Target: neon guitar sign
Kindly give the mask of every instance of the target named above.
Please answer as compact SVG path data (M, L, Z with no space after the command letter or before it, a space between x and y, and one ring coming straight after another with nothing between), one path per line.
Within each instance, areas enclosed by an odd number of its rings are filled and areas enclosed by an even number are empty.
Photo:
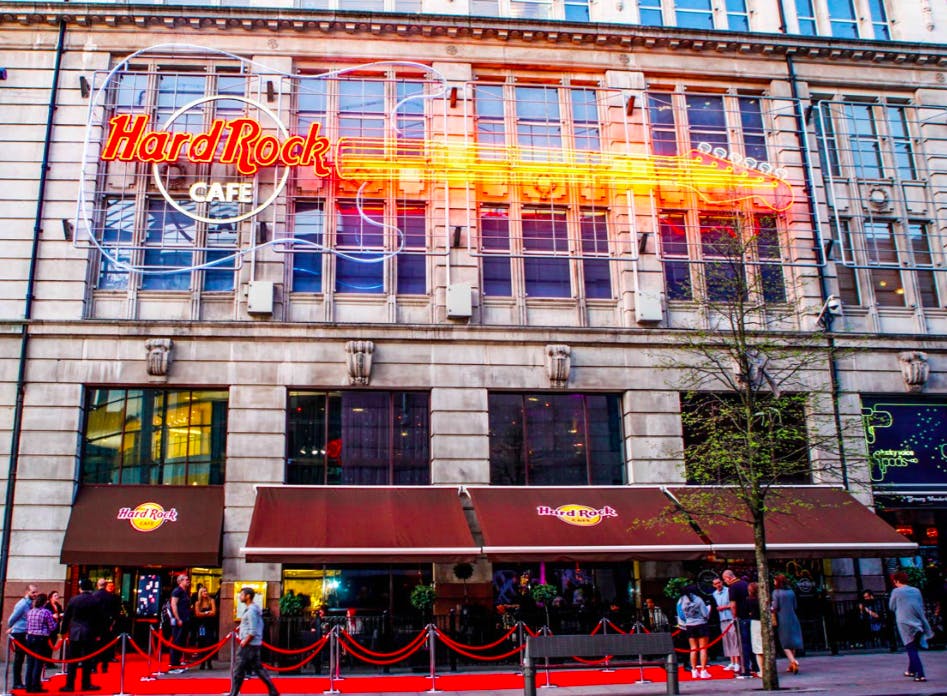
M148 114L118 114L109 119L109 131L98 155L102 161L140 162L152 165L156 184L169 202L187 216L210 222L221 220L204 218L178 204L163 185L157 166L183 162L231 165L239 176L250 177L272 167L286 168L275 191L262 205L227 221L238 221L255 215L272 202L285 185L290 171L298 168L302 177L322 179L334 176L349 181L400 183L445 182L450 185L528 185L543 193L578 186L599 192L648 194L684 189L693 192L705 203L714 205L744 203L775 212L787 211L793 202L793 189L781 176L720 157L706 146L678 156L660 156L641 153L619 154L559 148L521 147L512 148L461 141L439 141L405 138L340 138L334 145L320 133L320 124L313 123L305 135L290 135L276 116L263 105L244 97L227 96L202 97L178 109L161 128L152 129ZM214 119L204 133L192 133L172 130L173 122L190 108L216 99L241 100L265 114L276 124L275 133L253 118ZM247 185L201 182L195 184L188 190L193 201L224 200L248 201Z

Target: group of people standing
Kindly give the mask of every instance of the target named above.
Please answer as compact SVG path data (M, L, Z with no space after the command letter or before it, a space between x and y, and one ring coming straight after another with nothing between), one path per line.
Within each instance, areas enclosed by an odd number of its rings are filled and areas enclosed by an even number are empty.
M684 631L689 642L691 671L693 679L707 679L712 677L708 670L709 618L712 610L716 610L719 616L724 655L731 660L724 670L736 672L737 678L761 677L763 663L762 654L761 610L757 583L737 577L733 571L728 569L721 576L713 580L713 606L709 606L698 593L695 584L685 587L677 603L677 623ZM787 672L798 673L800 666L795 652L803 648L801 625L796 614L796 598L784 575L777 575L774 580L771 609L781 645L789 661Z
M69 636L67 658L80 658L95 653L115 636L120 619L124 613L120 598L115 593L114 584L104 579L99 580L95 592L90 580L82 578L79 582L79 593L63 608L58 590L42 594L34 584L28 585L24 597L18 601L8 620L8 632L14 641L13 689L24 689L29 693L41 693L46 691L42 686L43 669L52 657L53 641L58 635ZM82 680L81 689L85 691L100 689L91 683L91 673L100 667L104 673L114 658L114 649L106 648L93 658L81 661ZM66 681L60 692L75 692L75 681L80 664L68 662Z
M193 596L189 593L190 579L188 575L182 574L175 578L176 585L171 594L168 609L171 631L170 668L171 672L179 672L185 669L182 649L193 643L198 649L210 647L216 639L218 620L217 602L205 586L199 585L197 591ZM201 670L213 668L211 656L206 654L201 657L199 666Z

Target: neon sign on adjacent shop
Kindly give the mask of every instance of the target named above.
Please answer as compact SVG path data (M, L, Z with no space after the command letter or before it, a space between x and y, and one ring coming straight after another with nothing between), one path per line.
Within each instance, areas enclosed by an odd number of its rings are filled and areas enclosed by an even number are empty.
M690 191L707 204L748 204L778 213L789 209L793 202L793 191L782 170L705 145L680 156L585 151L567 148L507 147L462 141L397 138L341 138L334 144L322 134L318 123L311 124L305 134L290 134L274 112L254 100L234 95L202 96L176 110L161 127L154 127L149 115L120 113L112 117L99 156L102 161L139 162L151 165L156 185L170 204L186 216L205 222L234 222L252 217L274 201L286 185L290 172L297 170L300 176L322 179L333 176L350 181L405 184L444 183L460 186L523 185L551 200L573 186L590 192L594 196L630 192L639 194ZM253 177L270 168L284 169L269 197L242 214L226 220L206 218L180 204L165 187L158 166L184 162L225 165L242 177ZM242 101L273 122L269 126L249 117L213 120L204 132L194 133L174 129L174 123L187 111L214 100ZM187 191L192 202L253 202L252 182L214 181L195 181Z

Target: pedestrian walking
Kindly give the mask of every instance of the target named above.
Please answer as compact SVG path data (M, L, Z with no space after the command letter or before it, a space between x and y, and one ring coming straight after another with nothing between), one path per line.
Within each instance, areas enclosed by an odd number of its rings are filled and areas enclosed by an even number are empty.
M247 674L256 674L267 687L269 696L279 696L279 692L262 664L260 659L263 631L263 622L261 609L254 602L255 590L250 587L243 587L239 594L239 601L247 606L241 619L238 633L240 640L240 648L237 658L237 664L234 671L232 685L228 696L237 696Z
M916 682L927 682L924 669L919 654L919 648L927 648L927 639L934 637L933 631L925 615L923 598L920 591L909 584L908 576L903 570L892 574L892 581L895 586L890 595L889 608L894 614L897 628L909 658L908 669L904 674Z
M789 585L787 577L781 573L774 577L774 588L772 596L773 615L781 647L789 660L789 664L786 671L792 673L798 673L800 666L795 652L803 649L802 628L796 613L797 607L797 599L795 593Z

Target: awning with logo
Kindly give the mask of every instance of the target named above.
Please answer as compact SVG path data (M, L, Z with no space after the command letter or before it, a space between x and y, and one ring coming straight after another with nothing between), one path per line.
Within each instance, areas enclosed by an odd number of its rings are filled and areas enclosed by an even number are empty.
M659 487L624 486L620 487L466 487L483 535L483 551L489 559L498 561L545 560L617 561L624 559L661 559L672 560L697 559L707 555L711 549L681 516L671 501Z
M159 565L180 567L195 566L219 567L224 505L224 489L219 486L131 485L84 485L80 489L72 510L61 553L61 563L68 564L124 565L132 566Z
M803 558L856 557L876 557L914 555L918 546L896 532L889 524L841 488L814 486L786 486L772 490L768 504L769 512L766 519L767 548L771 557ZM691 515L699 530L708 538L715 553L723 556L752 555L754 547L752 526L748 522L733 518L739 515L740 505L731 490L723 487L714 490L713 509L732 512L726 517L715 514ZM668 491L688 509L706 505L707 489L676 487ZM688 504L688 495L701 495L699 505Z
M456 487L316 486L260 486L258 490L245 548L240 550L250 562L291 562L324 563L470 561L479 556L480 550L475 544Z

